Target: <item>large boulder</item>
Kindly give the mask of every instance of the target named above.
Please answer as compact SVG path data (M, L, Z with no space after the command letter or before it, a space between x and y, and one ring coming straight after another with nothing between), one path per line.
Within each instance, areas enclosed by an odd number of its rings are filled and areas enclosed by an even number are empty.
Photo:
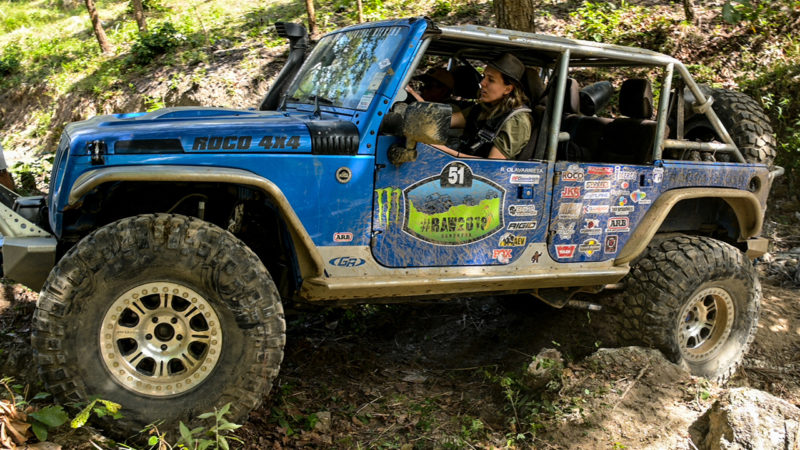
M789 449L800 448L800 409L790 403L762 391L745 388L735 388L726 392L689 429L693 442L700 450Z

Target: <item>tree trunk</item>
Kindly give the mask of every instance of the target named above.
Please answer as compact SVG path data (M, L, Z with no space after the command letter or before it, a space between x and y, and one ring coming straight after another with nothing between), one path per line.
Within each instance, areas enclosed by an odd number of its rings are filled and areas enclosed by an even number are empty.
M358 20L359 24L364 22L363 9L363 1L361 0L357 0L358 14Z
M143 7L142 0L133 0L133 14L138 26L140 34L144 34L147 33L147 26Z
M694 0L684 0L683 2L685 14L685 17L687 21L694 24L696 21Z
M318 35L318 27L317 29L315 10L313 0L306 0L306 6L308 14L309 32L312 37Z
M113 53L113 49L105 33L93 0L85 0L85 4L89 13L95 34L102 52L108 54Z
M535 10L539 0L494 0L493 5L496 18L497 27L502 28L528 32L535 32Z

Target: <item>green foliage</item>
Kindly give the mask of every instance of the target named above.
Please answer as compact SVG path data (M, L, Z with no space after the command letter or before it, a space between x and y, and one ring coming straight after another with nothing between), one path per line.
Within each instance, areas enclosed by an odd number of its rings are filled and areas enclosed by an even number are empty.
M179 46L187 41L187 36L178 31L172 23L168 22L164 22L154 27L150 32L139 36L138 40L134 44L131 49L133 61L137 64L143 65L151 62L154 57L165 53L169 50Z
M48 434L48 430L52 428L56 428L66 423L69 419L68 415L60 405L42 407L39 411L30 413L31 421L31 427L36 437L41 441L46 441Z
M243 442L236 437L229 434L242 426L228 421L226 417L232 404L228 403L218 410L215 407L214 412L203 413L197 417L200 419L207 419L214 418L214 425L210 428L198 427L190 430L183 422L180 423L179 430L181 437L177 444L179 446L184 446L190 449L204 450L209 448L216 449L228 450L230 446L229 441Z
M21 67L22 61L22 51L18 44L10 44L0 54L0 75L8 75L17 71Z
M453 6L450 0L436 0L433 9L432 13L431 13L434 18L442 17L446 16L454 10Z
M623 14L629 6L625 0L622 0L619 6L611 2L601 1L599 2L587 1L573 13L571 15L580 19L580 27L583 37L599 42L607 41L616 33L623 21Z
M95 397L84 407L81 410L70 423L71 428L79 428L84 426L90 417L91 413L94 412L97 416L101 418L106 416L110 416L115 419L119 419L123 416L120 413L121 405L113 402Z
M800 85L795 81L800 75L800 67L794 62L781 62L767 70L760 76L752 80L745 80L740 83L744 91L755 98L760 99L777 135L778 151L775 163L786 168L790 184L796 186L800 181Z
M653 16L648 9L641 6L632 6L626 0L622 0L618 3L609 1L584 1L583 5L569 15L575 18L579 21L566 29L576 38L623 45L634 45L658 51L669 51L665 47L669 40L669 31L673 23L669 18L661 16Z
M800 7L800 1L794 0L726 0L722 7L722 17L724 21L730 24L739 24L743 22L755 32L767 35L771 35L779 31L787 16L791 16L793 11Z

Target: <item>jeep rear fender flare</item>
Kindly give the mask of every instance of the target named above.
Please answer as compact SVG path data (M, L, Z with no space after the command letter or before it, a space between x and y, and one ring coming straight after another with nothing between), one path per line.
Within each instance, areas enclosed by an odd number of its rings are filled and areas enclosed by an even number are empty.
M71 188L66 209L75 208L84 196L100 185L111 182L124 181L147 182L211 182L249 186L262 192L273 200L283 220L285 220L296 249L299 268L303 279L322 276L324 266L321 257L307 231L280 188L269 180L246 170L231 168L207 167L172 165L152 165L143 170L138 166L109 167L93 170L80 175Z
M716 188L688 188L671 190L661 195L654 203L634 230L629 240L620 252L614 262L615 266L629 263L645 250L661 225L678 202L685 200L703 198L714 198L724 200L732 209L737 217L740 233L739 240L743 241L759 235L763 222L763 212L761 204L757 196L750 192L736 189Z

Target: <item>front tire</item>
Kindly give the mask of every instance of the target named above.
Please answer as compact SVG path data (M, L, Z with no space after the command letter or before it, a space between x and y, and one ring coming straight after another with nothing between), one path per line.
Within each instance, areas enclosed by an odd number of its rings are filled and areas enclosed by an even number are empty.
M258 257L233 235L209 223L183 216L159 214L125 218L97 230L83 239L62 258L49 277L37 302L32 339L39 371L48 389L62 401L85 401L94 395L121 404L124 419L107 424L110 432L124 438L159 420L161 431L177 429L178 422L197 424L197 415L231 403L228 421L241 421L258 405L279 371L285 340L285 320L275 284Z
M643 343L660 350L672 361L687 366L692 374L721 382L727 381L741 362L755 336L758 318L761 290L755 270L749 260L737 249L725 243L707 237L679 236L654 242L634 264L625 282L626 291L623 297L622 314L626 324L621 334L630 341Z

